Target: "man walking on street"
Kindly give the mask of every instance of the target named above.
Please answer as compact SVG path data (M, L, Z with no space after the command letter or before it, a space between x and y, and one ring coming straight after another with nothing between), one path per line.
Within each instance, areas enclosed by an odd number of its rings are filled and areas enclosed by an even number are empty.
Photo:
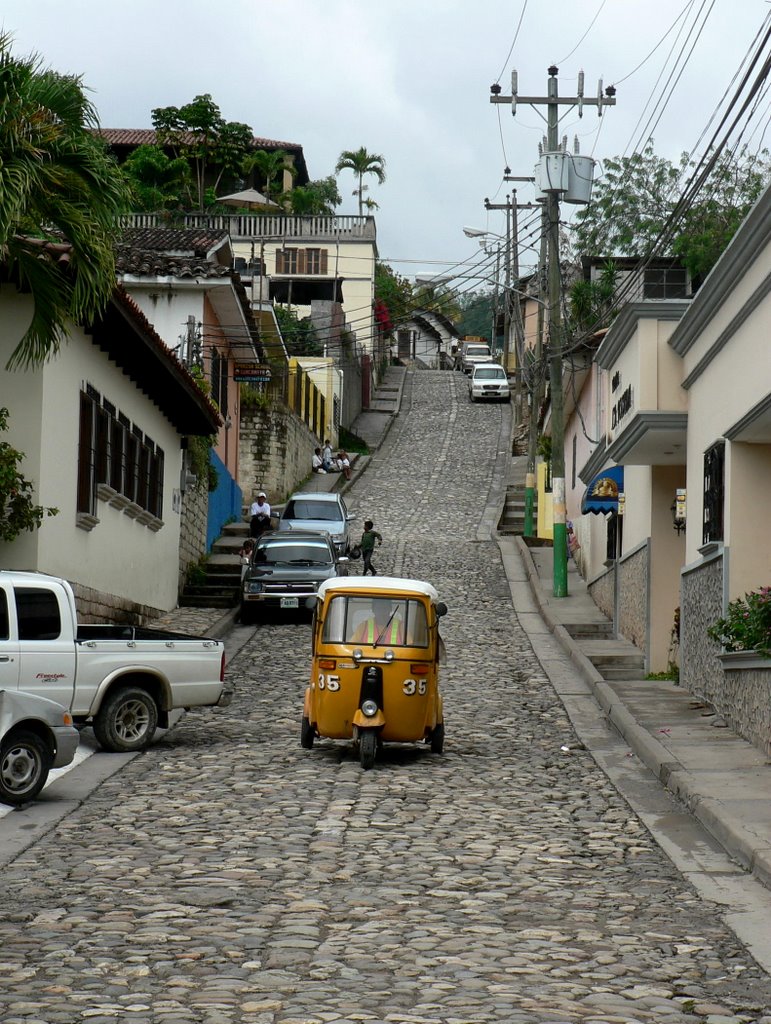
M375 569L371 562L372 555L376 541L378 546L382 546L382 537L378 532L373 530L373 521L367 520L363 523L364 529L360 543L364 565L362 575L366 577L368 570L372 576L377 574Z

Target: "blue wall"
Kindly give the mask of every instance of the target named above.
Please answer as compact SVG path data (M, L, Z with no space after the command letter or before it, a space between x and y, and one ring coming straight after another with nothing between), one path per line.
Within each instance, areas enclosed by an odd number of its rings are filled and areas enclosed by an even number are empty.
M221 536L223 527L227 522L235 520L240 521L242 516L242 491L214 450L210 450L210 463L217 472L218 482L216 490L209 492L207 527L206 550L211 551L212 544Z

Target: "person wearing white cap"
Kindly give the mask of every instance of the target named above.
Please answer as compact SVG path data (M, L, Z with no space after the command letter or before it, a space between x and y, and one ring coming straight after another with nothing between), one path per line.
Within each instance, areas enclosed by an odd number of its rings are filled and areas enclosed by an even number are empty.
M255 501L250 505L250 536L256 538L270 528L270 523L271 509L269 504L266 499L266 493L261 490L257 493Z

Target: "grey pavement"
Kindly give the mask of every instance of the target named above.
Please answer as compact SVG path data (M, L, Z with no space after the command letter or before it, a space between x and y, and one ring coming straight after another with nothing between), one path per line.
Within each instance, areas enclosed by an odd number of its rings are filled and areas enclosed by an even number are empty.
M362 772L349 743L320 739L311 751L299 749L299 714L309 669L308 623L290 620L253 627L225 624L234 703L227 709L193 709L149 751L72 791L81 773L94 772L95 756L71 774L69 813L3 861L6 912L0 915L0 1019L5 1024L103 1024L116 1019L149 1024L771 1024L771 893L737 863L652 773L615 726L623 707L607 712L563 638L551 603L538 592L538 575L515 540L494 535L507 472L511 413L507 407L470 405L457 373L402 373L399 412L348 489L357 513L372 514L384 537L379 570L432 580L450 609L441 626L449 657L442 673L448 739L443 757L417 747L385 746L372 772ZM169 618L210 633L220 613L185 609ZM49 798L13 817L32 827Z

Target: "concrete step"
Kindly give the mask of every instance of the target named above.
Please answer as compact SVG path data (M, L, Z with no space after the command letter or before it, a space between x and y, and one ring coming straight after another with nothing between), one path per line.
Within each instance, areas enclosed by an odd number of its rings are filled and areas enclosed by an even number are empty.
M568 633L575 639L591 638L610 639L614 638L612 623L606 619L581 622L580 621L563 623Z
M627 640L589 638L579 641L579 648L605 679L619 680L641 679L644 673L644 657L642 652Z

